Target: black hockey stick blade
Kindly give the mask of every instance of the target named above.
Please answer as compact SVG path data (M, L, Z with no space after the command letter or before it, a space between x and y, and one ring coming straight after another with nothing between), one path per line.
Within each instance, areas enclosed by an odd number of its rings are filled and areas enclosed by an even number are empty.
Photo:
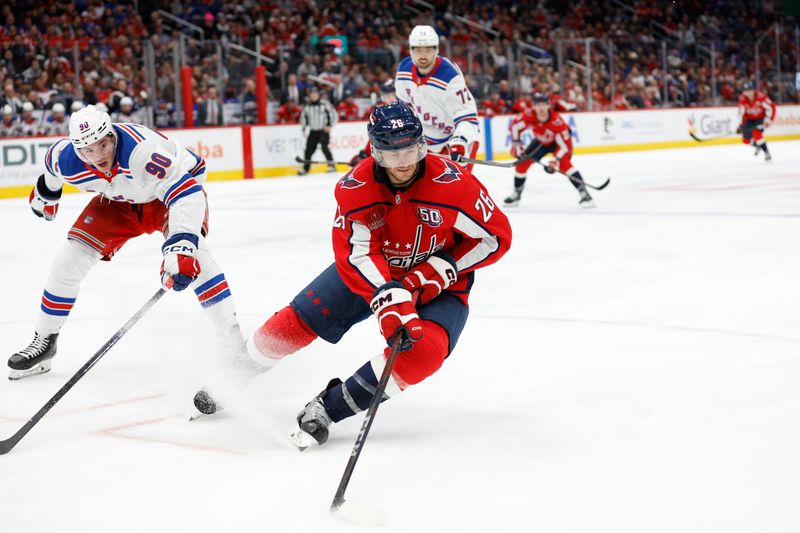
M344 472L330 507L330 511L335 514L345 502L344 495L357 462L366 440L387 386L389 378L401 345L405 339L405 331L400 331L392 345L391 350L371 401Z
M610 178L606 178L606 179L602 184L598 185L594 185L587 183L584 184L589 188L596 190L602 190L608 186L610 182Z
M720 135L712 137L704 138L698 137L696 134L696 130L690 129L689 134L691 138L698 142L706 142L713 141L721 139L735 135L739 134L737 133Z
M82 366L58 392L13 435L8 439L0 441L0 455L6 454L14 448L18 443L67 392L101 359L153 305L166 293L165 289L161 288L98 350L83 366Z

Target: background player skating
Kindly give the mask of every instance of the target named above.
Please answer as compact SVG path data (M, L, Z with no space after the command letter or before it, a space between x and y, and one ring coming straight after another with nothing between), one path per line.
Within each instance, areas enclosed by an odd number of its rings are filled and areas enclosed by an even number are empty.
M533 99L533 108L516 116L510 124L513 157L526 156L530 159L515 166L514 183L514 192L503 201L506 206L515 206L519 204L526 180L527 171L534 162L539 162L545 155L550 154L554 156L545 167L546 172L553 173L557 170L567 175L580 194L579 204L583 207L594 207L592 197L588 192L580 172L570 163L573 150L569 126L558 113L552 111L550 100L545 93L535 93ZM529 127L535 137L523 153L521 135Z
M476 103L466 83L460 68L453 62L439 54L439 38L433 26L415 26L409 36L410 57L404 58L398 65L395 84L398 99L409 104L416 112L422 122L429 152L449 155L457 163L464 156L475 157L479 147L479 129ZM471 165L467 165L467 169L471 170Z
M444 158L427 154L422 125L414 112L401 101L377 108L369 119L368 131L373 155L359 163L337 183L335 194L338 206L332 236L335 261L295 297L289 305L273 315L248 339L248 350L268 367L320 337L336 344L351 327L375 314L382 334L390 345L401 334L406 336L386 391L390 398L436 372L454 348L469 314L468 300L475 270L498 261L511 245L511 229L507 218L496 206L481 183L465 169ZM292 441L301 448L326 441L330 425L368 408L389 349L364 364L344 382L335 378L298 413L298 426L291 434Z
M95 194L68 232L67 239L58 251L43 293L39 317L32 343L9 358L10 380L50 371L60 331L76 302L80 285L92 267L100 260L109 261L129 239L147 233L162 232L166 239L162 247L161 281L164 287L180 291L190 286L230 353L243 356L243 340L235 312L233 299L224 274L213 258L206 241L208 210L202 183L205 178L205 160L157 132L136 124L112 124L109 115L91 104L74 113L69 122L69 139L61 139L51 146L44 158L45 171L38 179L30 195L30 204L34 214L49 221L55 219L64 182Z
M743 92L739 100L739 114L742 122L736 132L742 134L743 143L748 144L754 143L756 156L763 151L765 155L765 161L770 162L772 158L763 135L764 129L770 126L776 115L776 106L767 95L757 90L753 82L746 82L743 88Z

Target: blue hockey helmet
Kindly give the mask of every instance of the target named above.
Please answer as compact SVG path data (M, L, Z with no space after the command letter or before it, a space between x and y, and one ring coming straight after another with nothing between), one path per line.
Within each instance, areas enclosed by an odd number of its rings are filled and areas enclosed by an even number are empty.
M427 146L423 131L423 126L413 109L403 102L398 101L375 108L370 116L367 128L368 135L372 148L372 154L376 162L381 166L391 168L407 166L418 162L424 158L427 153Z
M745 82L742 88L743 91L755 90L755 83L752 81L748 81L746 82Z

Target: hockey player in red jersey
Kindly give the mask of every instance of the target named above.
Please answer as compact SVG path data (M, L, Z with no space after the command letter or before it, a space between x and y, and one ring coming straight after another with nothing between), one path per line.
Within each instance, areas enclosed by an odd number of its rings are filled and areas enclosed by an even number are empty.
M762 134L764 129L770 126L776 115L776 107L766 94L756 90L754 82L748 82L744 85L742 95L739 99L739 113L741 117L741 123L736 132L742 134L743 143L748 144L754 143L756 156L763 151L765 155L765 161L771 162L772 158Z
M521 163L515 167L514 192L503 201L506 206L518 206L525 183L527 171L534 161L539 162L547 153L554 156L545 167L545 172L552 173L558 171L567 175L580 194L579 204L583 207L594 207L592 198L588 192L580 172L571 164L572 149L571 133L569 127L559 114L551 110L551 104L546 93L536 93L533 98L534 102L533 109L515 117L510 126L512 146L512 156L517 157L528 156L528 160ZM523 153L521 137L523 132L530 127L535 138Z
M453 350L467 320L474 271L498 261L511 246L511 228L508 220L489 196L484 186L469 172L451 160L428 154L422 124L412 109L400 101L376 109L369 119L368 131L373 155L359 163L339 181L334 192L338 206L333 223L332 236L335 261L293 299L292 303L269 318L248 340L248 351L268 367L320 337L334 344L354 325L375 314L380 332L390 346L399 337L401 350L386 388L386 396L390 398L435 373ZM300 448L327 441L330 425L367 409L389 353L389 349L368 361L343 382L335 378L301 410L289 438Z

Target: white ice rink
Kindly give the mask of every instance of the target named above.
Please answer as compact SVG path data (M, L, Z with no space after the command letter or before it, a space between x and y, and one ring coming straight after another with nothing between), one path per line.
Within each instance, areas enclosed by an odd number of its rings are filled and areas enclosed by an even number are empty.
M565 179L532 168L521 206L507 211L515 231L511 251L499 263L477 273L469 322L454 353L436 375L382 406L348 489L348 499L383 512L386 532L781 533L800 529L800 141L770 144L776 162L769 166L742 145L575 157L587 181L597 183L611 175L612 185L595 195L597 209L579 210L576 192ZM333 427L329 443L300 454L284 438L298 410L334 376L345 378L384 346L373 319L359 325L337 346L319 340L250 384L237 404L217 418L186 421L192 394L212 374L215 338L192 293L167 294L0 463L0 532L323 532L356 529L327 512L361 422L360 416ZM333 259L330 249L334 176L316 174L311 177L208 183L212 246L233 290L243 327L248 333L285 304ZM0 379L0 440L11 436L158 288L161 238L154 235L133 240L112 260L91 272L61 336L52 373L16 382ZM34 218L25 199L0 201L3 304L0 310L1 361L31 340L42 290L55 250L89 197L67 194L54 223ZM512 170L479 167L477 171L498 203L511 191Z

